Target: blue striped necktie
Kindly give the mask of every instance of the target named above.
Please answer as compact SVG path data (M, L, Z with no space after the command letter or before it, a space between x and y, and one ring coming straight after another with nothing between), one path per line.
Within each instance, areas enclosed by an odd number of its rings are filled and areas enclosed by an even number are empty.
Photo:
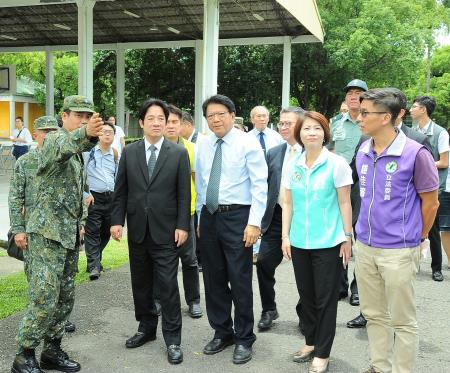
M212 165L208 184L206 194L206 207L210 214L214 214L217 209L219 205L218 201L219 193L220 182L222 159L222 151L221 146L223 142L223 139L218 139L216 143L216 149Z

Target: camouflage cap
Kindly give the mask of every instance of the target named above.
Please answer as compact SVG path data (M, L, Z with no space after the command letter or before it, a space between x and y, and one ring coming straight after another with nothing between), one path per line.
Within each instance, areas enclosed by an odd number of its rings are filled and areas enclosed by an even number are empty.
M62 106L62 111L71 110L69 111L95 113L93 101L88 98L84 96L78 95L72 95L74 96L69 96L64 99L63 108Z
M55 130L59 129L58 123L56 119L54 117L50 116L44 116L37 118L34 122L34 130L54 129Z

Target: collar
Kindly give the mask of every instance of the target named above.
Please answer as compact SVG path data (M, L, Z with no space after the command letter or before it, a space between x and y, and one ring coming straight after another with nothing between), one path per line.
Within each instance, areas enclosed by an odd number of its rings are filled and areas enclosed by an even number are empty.
M394 156L401 156L406 143L407 136L402 131L396 129L397 135L394 140L387 149L385 149L381 155ZM360 151L367 155L373 153L373 139L369 139L364 145L360 147Z
M354 122L352 119L349 113L350 112L345 112L347 113L344 113L341 120L343 121L341 122L349 121L354 124L358 125L358 122L355 120Z
M319 156L312 165L311 170L322 164L326 162L329 156L329 150L324 146ZM301 154L296 163L296 165L302 168L308 169L307 165L306 164L306 151Z
M242 131L239 130L233 127L232 127L230 131L224 136L220 139L222 139L224 143L231 144L234 137ZM219 137L218 137L214 134L213 133L210 137L210 142L212 147L215 147L216 144Z
M297 143L296 143L292 146L290 145L286 142L287 147L286 152L288 153L292 147L298 152L296 153L301 153L303 149L301 145Z
M100 146L97 144L94 148L95 153L96 151L100 151L101 152ZM112 148L112 146L110 146L109 151L104 154L110 154L114 155Z
M187 140L190 141L192 141L192 139L195 133L196 133L196 129L194 129L190 136L189 136Z
M153 144L157 149L157 151L160 151L162 146L163 140L164 142L164 137L161 137L161 138L157 143ZM146 153L149 149L149 148L152 144L151 145L145 137L144 136L144 141Z
M260 133L264 133L267 136L271 130L267 125L266 127L263 131L259 131L256 127L251 130L254 132L255 136L259 136Z

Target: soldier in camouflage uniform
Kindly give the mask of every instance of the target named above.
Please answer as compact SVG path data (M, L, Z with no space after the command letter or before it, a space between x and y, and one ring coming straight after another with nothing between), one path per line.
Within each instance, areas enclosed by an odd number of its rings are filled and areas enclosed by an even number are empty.
M27 213L26 236L25 240L26 256L29 261L27 268L29 279L29 304L19 328L17 339L18 345L18 352L14 361L11 372L16 373L43 373L35 357L35 348L44 340L43 351L41 355L41 368L70 372L75 372L81 369L80 364L70 359L61 348L61 340L64 333L64 326L72 310L74 302L74 281L77 270L81 222L83 211L82 195L84 187L83 166L81 153L94 147L102 128L103 122L94 110L92 101L82 96L70 96L65 99L61 115L63 127L57 131L46 136L42 149L38 153L38 158L35 185L36 191L35 206Z
M57 120L51 116L44 116L35 120L34 125L34 137L37 143L37 148L31 150L23 156L18 159L15 165L14 173L11 181L9 197L10 217L13 232L15 233L15 239L16 245L22 249L26 249L26 232L25 228L27 219L27 215L29 215L34 205L34 198L36 195L36 175L38 163L38 153L48 132L55 131L59 129ZM75 324L67 320L65 327L65 332L71 332L75 331ZM29 280L28 271L29 260L25 253L24 262L24 266L27 277Z

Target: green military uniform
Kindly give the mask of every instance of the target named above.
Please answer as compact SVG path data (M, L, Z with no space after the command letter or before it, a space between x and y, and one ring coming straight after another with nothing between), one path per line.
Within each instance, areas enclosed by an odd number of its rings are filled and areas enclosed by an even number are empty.
M361 131L358 122L352 120L348 112L341 115L341 119L332 120L331 125L331 139L328 148L346 159L347 163L350 163L353 157L357 145L361 136Z
M38 151L35 184L35 205L27 214L26 232L28 237L28 246L25 257L28 263L29 281L29 304L19 328L17 339L19 354L25 349L34 349L44 338L44 350L51 345L52 341L61 339L64 333L64 326L72 310L74 302L74 281L77 270L79 242L79 231L83 214L83 203L82 199L84 186L83 165L81 153L94 147L96 142L87 137L85 126L70 133L63 128L47 135L42 149ZM70 96L64 100L63 111L67 110L94 113L92 102L81 96Z

